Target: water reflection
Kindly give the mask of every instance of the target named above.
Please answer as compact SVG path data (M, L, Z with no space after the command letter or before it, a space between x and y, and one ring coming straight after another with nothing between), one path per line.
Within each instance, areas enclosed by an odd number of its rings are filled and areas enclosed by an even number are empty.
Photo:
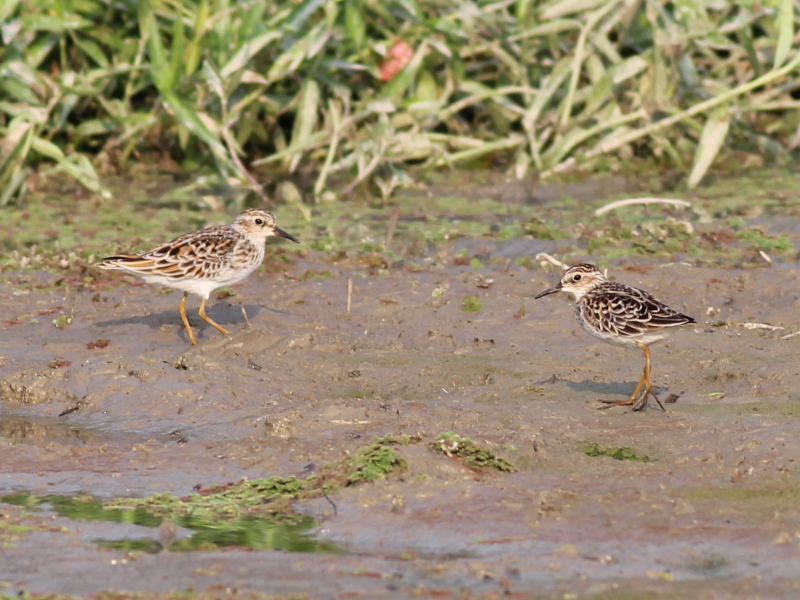
M281 513L271 516L244 516L229 520L213 521L205 520L192 515L177 516L169 522L194 531L193 535L174 541L164 543L158 530L154 534L153 538L95 539L96 543L103 547L129 551L134 550L154 553L166 549L174 551L211 550L227 547L241 547L259 550L281 550L293 552L344 552L333 544L315 540L308 532L317 524L313 518L295 513ZM0 497L0 501L22 507L50 509L61 516L75 519L121 523L156 528L164 524L164 519L142 508L131 510L112 509L104 507L102 502L90 496L67 496L57 495L37 496L27 493L20 493Z
M63 420L49 419L30 419L0 411L0 437L23 443L30 443L38 445L45 445L53 443L72 445L80 445L88 443L95 443L99 441L97 434L68 426Z

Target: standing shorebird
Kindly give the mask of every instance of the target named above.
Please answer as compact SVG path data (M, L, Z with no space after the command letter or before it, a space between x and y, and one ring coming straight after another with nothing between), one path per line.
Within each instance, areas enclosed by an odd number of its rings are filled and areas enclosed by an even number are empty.
M653 390L651 378L651 362L649 345L666 337L672 327L696 323L695 319L679 312L662 303L647 292L620 283L609 281L593 264L583 264L567 269L557 285L537 295L536 299L561 291L571 294L576 301L575 310L576 319L587 332L609 343L624 346L636 346L644 353L645 365L642 377L628 401L606 402L611 405L632 405L632 410L642 410L647 403L648 396L652 395L663 411L663 406Z
M186 301L189 293L202 297L199 311L200 317L224 334L230 333L206 315L205 306L211 292L219 288L235 284L243 280L261 264L265 255L265 241L274 235L299 243L296 238L277 227L274 215L270 212L259 209L247 209L235 219L231 225L213 226L181 236L154 249L140 254L122 255L106 258L98 265L105 269L120 269L138 276L148 282L179 290L184 292L179 311L192 344L198 344L186 313Z

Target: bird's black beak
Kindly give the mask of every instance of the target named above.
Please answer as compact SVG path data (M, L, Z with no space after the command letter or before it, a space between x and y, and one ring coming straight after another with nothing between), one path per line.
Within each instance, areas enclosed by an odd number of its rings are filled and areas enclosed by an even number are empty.
M274 234L279 237L285 238L295 242L296 243L301 243L295 237L276 226L274 229Z
M538 299L550 294L558 292L562 289L562 284L559 280L559 283L554 287L546 290L535 296L535 299Z

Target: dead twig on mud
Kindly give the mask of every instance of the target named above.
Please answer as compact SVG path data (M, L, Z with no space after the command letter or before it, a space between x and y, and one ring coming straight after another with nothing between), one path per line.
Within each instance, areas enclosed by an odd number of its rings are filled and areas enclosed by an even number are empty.
M349 318L351 314L352 295L353 291L353 278L348 278L348 290L347 297L346 316Z
M392 243L395 230L399 219L400 213L400 207L398 206L393 210L388 224L387 231L387 235L385 245L385 250L388 252L390 249Z
M554 257L546 253L538 253L535 258L543 266L548 263L561 269L566 270L569 266Z
M245 307L242 301L239 304L245 321L247 330L248 332L252 331L252 326L247 314Z
M594 212L594 216L599 216L605 213L620 207L632 205L666 204L683 207L691 207L691 203L682 200L659 198L634 198L632 199L628 199L616 201L608 204L598 209Z
M326 500L330 503L333 509L333 513L334 517L338 515L338 510L336 505L330 497L327 492L323 487L322 490L322 494Z
M786 329L785 327L777 326L773 326L765 323L751 322L743 322L741 323L735 323L747 329L761 329L773 331Z

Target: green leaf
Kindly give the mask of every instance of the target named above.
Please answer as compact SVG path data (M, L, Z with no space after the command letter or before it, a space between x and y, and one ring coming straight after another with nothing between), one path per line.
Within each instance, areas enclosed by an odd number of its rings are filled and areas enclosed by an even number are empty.
M702 132L700 140L696 150L693 167L687 183L688 187L692 189L698 185L717 155L725 140L730 126L730 111L725 107L720 107L709 115Z
M515 16L519 25L524 26L527 22L532 6L533 2L530 0L516 0L516 14Z
M363 49L366 37L366 25L362 13L362 8L357 0L347 0L345 7L345 29L349 38L358 50Z
M14 197L21 188L26 179L31 175L32 169L26 167L21 169L17 172L15 172L8 182L3 184L3 191L0 197L0 206L6 205L12 197Z
M602 5L607 4L609 0L563 0L552 3L543 9L540 15L540 21L547 21L559 18L568 14L583 13Z
M302 38L297 41L275 59L267 74L267 80L271 82L276 81L283 78L297 70L297 69L309 55L313 48L318 45L319 41L328 37L322 24L319 24L313 28Z
M27 30L38 31L44 31L63 32L71 30L87 28L92 26L92 22L77 15L71 15L63 17L51 16L38 11L25 14L22 18L23 28Z
M301 30L313 13L317 9L324 4L326 0L306 0L293 11L285 23L284 27L289 32L297 32Z
M780 9L777 22L779 33L774 58L773 69L778 69L785 61L790 51L793 40L795 28L794 25L794 9L792 0L780 0Z
M0 23L6 23L9 19L15 12L20 3L21 0L0 0ZM9 40L4 40L4 43L9 43Z
M108 67L110 63L109 63L108 59L98 44L94 41L90 39L85 39L78 35L74 35L72 39L78 48L84 52L88 56L100 67Z
M59 168L75 179L82 185L89 190L100 195L105 199L113 198L111 192L102 185L94 168L88 158L84 154L76 153L67 157L59 163Z
M437 84L435 79L429 70L423 69L420 73L416 85L416 93L415 95L418 100L429 101L436 101L437 99L438 91Z
M185 57L185 34L182 20L178 14L175 20L173 29L172 42L170 50L170 64L168 72L168 78L165 87L169 90L173 89L180 83L180 75L183 70Z
M541 88L534 101L526 112L522 122L525 129L531 135L535 135L535 126L541 113L561 86L571 70L571 60L568 56L557 63L547 77L543 79Z
M320 101L320 89L319 84L314 80L310 79L305 82L300 99L295 122L292 134L291 148L302 146L313 132L316 127ZM290 164L290 171L294 171L298 164L302 154L298 152L293 158Z
M151 77L158 90L163 94L171 91L172 87L167 87L169 76L166 53L162 40L158 24L155 16L151 8L150 0L141 0L139 7L139 24L142 37L148 42L148 46L150 59L150 71Z
M60 162L64 160L65 156L63 152L58 146L47 140L35 136L32 140L32 149L38 153L51 159L57 162Z
M106 119L92 119L81 122L75 130L75 134L78 139L96 136L103 136L110 135L119 129L118 120L108 118Z
M184 66L184 71L185 75L190 76L197 70L200 60L202 50L201 43L204 37L205 29L209 16L209 0L201 0L196 13L193 28L194 35L187 48Z
M238 168L234 165L229 156L225 147L221 142L218 136L210 130L199 116L197 112L178 97L178 96L171 92L163 95L163 102L171 108L179 122L202 141L207 144L215 156L226 168L235 173L239 173Z
M273 41L283 38L283 33L273 30L262 34L246 42L242 45L234 56L220 71L221 76L226 79L233 74L246 67L249 60L259 52L267 45Z
M203 62L202 69L203 75L212 92L213 92L224 104L227 100L221 77L209 60L208 59Z
M10 123L8 128L3 133L2 140L0 140L0 155L2 159L0 166L0 189L7 184L15 174L19 172L29 153L35 133L35 128L33 124L23 118L17 118Z
M28 67L33 69L40 68L42 63L52 51L62 36L57 33L41 34L26 47L25 58L25 63Z

